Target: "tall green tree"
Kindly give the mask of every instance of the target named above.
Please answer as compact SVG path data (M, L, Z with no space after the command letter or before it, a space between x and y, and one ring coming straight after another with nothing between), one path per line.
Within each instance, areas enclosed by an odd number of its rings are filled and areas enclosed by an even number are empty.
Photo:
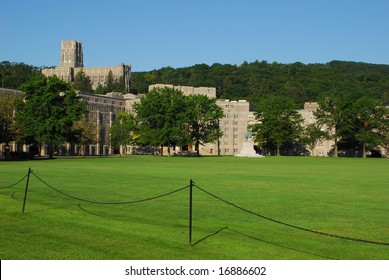
M184 97L181 91L169 88L164 88L160 89L155 89L149 92L146 96L142 97L140 103L136 103L134 106L136 116L136 120L139 126L138 130L139 136L138 143L145 145L150 145L156 147L160 147L167 146L170 154L170 148L182 143L182 125L184 105L183 102Z
M339 142L340 140L345 141L349 141L354 137L353 132L353 117L352 106L353 100L350 95L337 95L333 94L319 101L319 107L314 113L314 115L317 119L318 124L324 128L328 135L329 139L334 141L334 156L338 158Z
M383 106L379 100L366 97L362 97L355 101L352 108L354 119L354 129L355 137L362 147L363 153L363 157L366 158L367 150L368 148L372 149L376 149L380 147L388 145L389 125L389 110Z
M204 95L190 95L185 97L185 128L186 132L189 137L191 143L194 143L197 155L200 155L200 146L205 144L215 142L222 134L220 130L219 122L223 115L223 109L216 104L216 99L208 97Z
M117 92L126 93L125 82L123 76L122 77L121 75L119 79L114 81L113 91Z
M13 89L19 89L20 86L27 81L32 77L39 74L39 69L36 67L22 63L17 63L6 61L2 61L0 64L0 87L4 88Z
M275 147L278 157L281 153L281 148L285 146L286 144L296 142L300 136L303 122L302 116L298 113L296 105L290 98L276 96L274 97L270 97L265 99L259 103L255 111L255 116L258 122L257 124L253 125L252 130L256 142L258 142L262 147L269 148Z
M103 86L99 83L98 84L98 85L95 90L94 93L97 94L105 94L105 91Z
M25 101L19 103L16 118L17 123L20 125L25 143L47 143L50 157L52 157L53 147L54 144L60 145L66 142L73 142L77 137L76 133L73 129L74 122L81 118L86 112L86 103L79 98L76 93L69 84L55 77L46 77L40 75L35 77L23 85L22 89L25 93Z
M105 93L109 92L113 92L115 87L115 80L112 72L111 69L108 73L108 74L104 87Z
M90 80L85 74L85 73L82 68L75 76L73 84L73 87L77 90L81 91L82 92L92 92L92 84Z
M97 137L98 129L96 124L94 121L83 116L83 117L73 123L73 127L72 129L74 133L74 144L77 144L81 145L81 154L83 157L86 153L86 145L97 144Z
M318 143L323 140L328 138L328 133L322 129L322 126L316 122L314 123L309 124L303 128L301 138L302 144L306 145L310 151L311 156L315 156L314 150Z
M135 129L135 119L133 115L129 113L124 112L120 112L116 115L115 122L110 129L111 139L111 145L115 148L119 148L122 153L122 147L124 146L133 144L136 138L136 134L134 133Z
M13 141L17 140L18 133L18 129L15 120L15 113L16 103L21 101L24 97L20 94L16 93L12 93L12 91L5 91L0 93L0 143L5 143L6 147L6 150L8 150L9 143Z

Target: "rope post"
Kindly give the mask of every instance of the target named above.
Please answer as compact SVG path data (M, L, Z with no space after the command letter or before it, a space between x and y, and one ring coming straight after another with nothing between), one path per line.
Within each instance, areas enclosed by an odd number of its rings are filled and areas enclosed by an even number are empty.
M193 197L193 181L191 178L189 187L189 245L192 246L192 209L193 203L192 205Z
M26 184L24 199L23 203L22 214L24 214L25 207L27 195L29 183L30 176L31 172L32 172L31 167L29 167L28 172Z

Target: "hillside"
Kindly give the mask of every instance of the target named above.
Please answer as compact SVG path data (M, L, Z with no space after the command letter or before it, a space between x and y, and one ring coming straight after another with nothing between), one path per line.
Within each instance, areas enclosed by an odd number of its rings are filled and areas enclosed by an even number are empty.
M357 98L364 95L381 99L384 103L389 100L389 65L382 65L354 62L334 61L324 64L305 64L297 62L292 64L285 64L262 62L255 61L251 63L245 62L241 65L221 64L214 64L210 66L205 64L198 64L190 67L178 68L166 67L148 72L132 72L132 88L134 93L140 93L147 92L148 85L158 83L179 85L216 87L218 97L234 100L245 99L255 104L262 98L271 95L281 95L290 97L301 106L306 101L315 101L331 93L342 94L352 94Z
M193 66L180 68L165 67L160 69L147 72L132 72L132 93L146 93L149 85L158 83L178 85L217 87L217 97L234 100L245 99L249 101L254 105L264 97L272 95L279 95L291 97L301 107L305 101L315 101L332 93L341 94L350 94L357 98L363 95L380 99L384 102L389 102L389 65L381 65L356 62L334 61L324 64L305 64L298 62L291 64L269 63L265 61L256 61L251 63L245 62L241 65L221 64L216 63L210 66L205 64L198 64ZM0 63L1 87L16 89L33 75L39 72L39 68L21 63L13 63L5 61Z

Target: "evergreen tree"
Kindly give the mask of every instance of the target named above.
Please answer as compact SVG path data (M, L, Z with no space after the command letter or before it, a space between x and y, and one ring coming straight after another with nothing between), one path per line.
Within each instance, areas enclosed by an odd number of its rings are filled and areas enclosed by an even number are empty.
M82 92L92 92L92 85L90 79L86 76L84 71L81 69L75 76L73 84L73 87L77 90L81 91Z
M105 94L105 90L103 86L99 83L97 87L94 92L96 94Z
M126 93L125 82L123 76L120 76L119 80L115 80L114 82L113 91L117 92Z
M112 92L114 91L115 86L115 82L112 71L110 70L108 74L107 79L105 83L104 89L105 91L105 93Z

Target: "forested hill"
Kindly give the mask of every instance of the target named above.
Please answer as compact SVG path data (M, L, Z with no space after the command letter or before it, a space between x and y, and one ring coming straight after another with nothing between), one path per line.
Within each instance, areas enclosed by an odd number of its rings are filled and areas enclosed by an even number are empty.
M216 87L218 97L232 100L245 99L255 104L264 97L272 95L279 95L291 97L300 107L306 101L315 101L330 94L350 94L357 98L364 95L381 99L384 103L389 100L389 65L380 65L354 62L334 61L324 64L305 64L297 62L292 64L285 64L262 62L255 61L251 63L245 62L241 65L219 64L208 65L200 64L189 67L179 68L166 67L148 72L132 72L132 88L134 93L142 93L147 92L148 85L157 83L179 85Z

